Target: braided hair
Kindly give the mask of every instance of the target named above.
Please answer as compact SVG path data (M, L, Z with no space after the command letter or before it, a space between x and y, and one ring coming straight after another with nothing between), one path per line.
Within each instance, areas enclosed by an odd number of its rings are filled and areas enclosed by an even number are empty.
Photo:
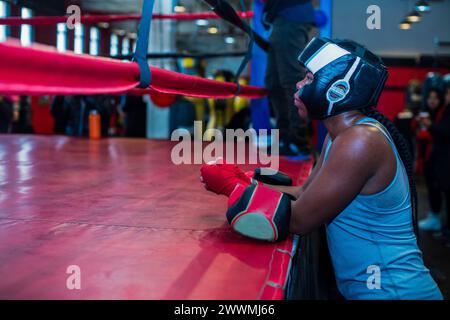
M389 119L377 110L373 108L366 108L361 110L360 110L363 114L378 121L386 128L394 142L394 143L407 172L410 190L411 203L412 209L412 219L414 231L418 239L417 213L418 207L418 200L417 193L416 184L413 171L414 162L407 142L403 136Z

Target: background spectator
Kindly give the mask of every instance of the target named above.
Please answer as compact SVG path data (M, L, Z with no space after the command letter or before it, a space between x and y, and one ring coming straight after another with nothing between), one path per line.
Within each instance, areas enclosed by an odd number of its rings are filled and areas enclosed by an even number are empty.
M0 133L10 133L13 119L13 105L12 100L8 98L3 96L0 96Z
M264 23L267 28L271 28L271 34L269 39L270 45L266 75L266 85L269 90L269 100L276 116L277 126L280 131L280 154L287 156L300 156L305 153L309 154L308 123L300 118L293 102L293 96L296 91L296 82L304 76L304 70L297 61L298 55L304 48L309 41L315 24L314 9L311 0L267 0L264 11Z
M448 224L450 220L450 106L450 86L447 84L444 106L433 109L430 109L430 116L418 118L420 125L425 127L431 135L432 143L430 154L425 161L425 175L428 189L431 211L426 220L420 221L419 226L422 230L439 231L442 226L441 220L439 214L443 206L443 199L446 199L447 227L438 235L449 245L449 237L450 233ZM428 103L434 101L433 95L439 95L431 93Z

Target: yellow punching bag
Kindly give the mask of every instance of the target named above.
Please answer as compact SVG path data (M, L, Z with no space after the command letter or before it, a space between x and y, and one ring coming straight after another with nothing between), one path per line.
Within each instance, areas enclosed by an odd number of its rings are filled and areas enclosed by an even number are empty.
M249 99L244 98L239 96L236 96L234 100L234 113L237 113L246 108L249 107L250 103ZM249 84L248 83L247 79L243 78L239 78L239 83L241 86L245 85Z
M193 103L195 108L195 121L202 121L202 126L195 127L200 131L195 133L195 137L202 137L204 132L201 132L203 127L203 123L205 116L205 99L201 98L193 97L187 97L186 95L185 99ZM198 75L197 65L198 65L196 60L192 58L183 58L181 61L181 65L184 73L191 75ZM201 64L202 62L198 63Z
M223 105L224 99L208 99L209 115L209 120L207 124L205 135L205 141L212 141L212 130L208 129L222 129L224 126L224 109ZM225 78L219 74L218 76L214 77L214 80L218 81L225 82Z
M248 106L248 101L245 99L237 100L240 98L231 98L227 99L208 99L209 113L209 119L206 130L205 139L207 141L212 141L212 130L207 129L218 129L223 130L233 117L235 113L239 111ZM216 75L213 80L225 82L226 78L222 75ZM245 78L239 81L242 84L246 84Z
M202 122L202 126L200 126L194 127L199 130L197 131L199 132L195 132L195 136L198 137L202 137L203 135L202 129L203 127L203 123L205 115L205 99L201 98L193 97L185 97L186 99L194 104L195 110L195 115L196 113L195 119L196 121L200 121Z

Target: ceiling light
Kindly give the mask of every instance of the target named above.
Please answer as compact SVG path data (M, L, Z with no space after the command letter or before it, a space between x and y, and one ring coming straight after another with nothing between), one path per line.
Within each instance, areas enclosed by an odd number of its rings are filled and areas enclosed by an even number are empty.
M118 29L120 30L114 30L114 33L119 36L124 36L126 35L126 31L122 30Z
M230 36L229 36L225 38L225 43L230 44L234 44L235 42L235 38Z
M416 3L415 8L418 12L429 12L430 10L430 6L427 1L421 0Z
M418 22L422 19L421 18L420 14L416 11L415 10L413 11L406 17L407 21L412 22Z
M178 5L174 7L174 11L177 13L183 13L187 10L186 9L183 5Z
M198 19L200 20L196 20L196 25L199 26L207 26L209 23L209 21L205 19Z
M98 23L98 26L101 28L105 29L109 28L110 24L106 22L102 22Z
M208 28L208 33L213 34L217 34L218 32L218 28L216 27L212 27Z
M411 27L411 23L405 19L399 24L399 28L403 30L409 30Z

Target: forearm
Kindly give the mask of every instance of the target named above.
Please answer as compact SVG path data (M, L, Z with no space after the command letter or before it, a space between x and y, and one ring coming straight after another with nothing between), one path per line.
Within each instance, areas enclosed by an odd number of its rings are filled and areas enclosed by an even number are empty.
M290 220L289 229L290 233L302 235L307 233L311 230L311 226L307 225L309 221L310 220L302 216L304 212L298 210L298 206L297 201L292 201L291 204L291 216Z
M325 216L325 211L333 211L331 210L323 210L324 205L318 205L317 203L309 201L305 201L304 197L305 193L296 200L291 202L291 214L289 227L290 233L302 235L307 234L315 229L320 226L328 220Z

